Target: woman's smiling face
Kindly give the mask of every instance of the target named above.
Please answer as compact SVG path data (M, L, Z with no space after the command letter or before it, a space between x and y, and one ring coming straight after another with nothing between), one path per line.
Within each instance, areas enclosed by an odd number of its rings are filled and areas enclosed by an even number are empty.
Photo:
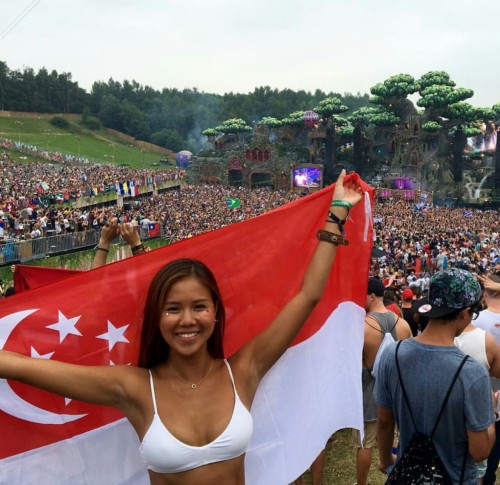
M213 333L216 309L209 289L194 276L189 276L180 280L173 284L167 294L163 307L160 323L160 330L163 337L170 348L170 351L185 356L192 355L206 347L208 340Z

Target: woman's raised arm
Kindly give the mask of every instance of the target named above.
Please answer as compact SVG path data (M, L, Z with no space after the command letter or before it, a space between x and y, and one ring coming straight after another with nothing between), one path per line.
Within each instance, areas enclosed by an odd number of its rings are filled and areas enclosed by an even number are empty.
M0 350L0 378L15 380L73 399L91 403L112 406L123 410L126 403L126 396L130 394L127 389L135 379L132 377L141 370L128 366L88 366L71 364L58 361L32 358L9 351Z
M256 384L286 350L304 324L321 297L326 284L336 255L338 243L341 243L342 235L338 220L343 221L347 218L350 208L359 202L362 197L362 191L359 185L351 183L344 184L346 173L343 169L334 188L332 204L330 212L334 217L330 216L325 224L323 236L331 241L339 238L337 242L329 242L320 239L306 270L300 290L286 305L266 329L240 349L234 357L235 363L247 369Z

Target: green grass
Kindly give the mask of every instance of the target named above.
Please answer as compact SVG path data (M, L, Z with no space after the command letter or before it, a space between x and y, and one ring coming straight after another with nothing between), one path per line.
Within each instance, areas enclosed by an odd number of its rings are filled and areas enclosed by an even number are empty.
M57 128L50 123L50 119L38 118L0 117L0 137L8 138L12 140L34 145L39 148L53 152L68 153L77 156L81 155L101 163L108 163L123 164L135 168L168 168L174 165L159 164L159 160L163 158L162 154L148 150L141 151L141 148L132 145L112 135L104 130L90 131L81 126L77 120L68 120L69 124L67 129ZM16 121L23 123L16 125ZM29 156L29 160L34 158ZM19 155L14 158L18 159Z
M352 441L350 429L343 429L334 434L332 441L327 444L326 451L326 460L323 478L323 485L353 485L356 481L356 472L355 465L356 449ZM372 465L370 471L368 481L370 485L381 485L385 484L386 476L381 473L377 470L378 456L378 451L374 447L373 454ZM303 485L311 485L312 481L309 471L302 476Z
M61 255L44 258L45 259L36 260L26 263L27 265L71 269L80 269L85 270L90 269L91 264L95 254L95 249L90 249ZM0 269L0 279L3 283L4 288L13 285L13 274L10 266L2 266ZM144 241L149 248L156 249L170 243L165 238L156 238ZM114 261L119 245L113 245L107 258L108 262Z

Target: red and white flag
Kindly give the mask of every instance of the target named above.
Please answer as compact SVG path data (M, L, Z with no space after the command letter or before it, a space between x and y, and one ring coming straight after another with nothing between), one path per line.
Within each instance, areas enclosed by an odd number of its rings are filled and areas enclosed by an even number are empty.
M198 258L210 267L218 280L226 308L225 355L229 356L267 325L299 288L304 271L316 245L315 233L324 223L332 192L330 187L256 218L208 233L132 258L90 271L4 299L0 304L0 349L15 351L38 358L53 359L88 365L116 365L136 362L141 314L149 282L160 267L172 259L187 257ZM350 246L339 246L336 262L323 297L294 343L262 381L252 407L255 431L245 462L247 484L277 485L290 483L309 466L334 431L347 427L362 428L361 355L363 340L364 304L372 237L372 212L373 190L364 183L365 199L351 211L351 219L345 226ZM0 379L0 483L45 484L149 484L146 470L138 451L139 441L130 425L117 410L70 400L14 382Z
M22 265L16 265L16 269L14 275L14 288L17 294L18 293L41 286L56 282L70 276L81 273L81 270L64 269L40 266Z

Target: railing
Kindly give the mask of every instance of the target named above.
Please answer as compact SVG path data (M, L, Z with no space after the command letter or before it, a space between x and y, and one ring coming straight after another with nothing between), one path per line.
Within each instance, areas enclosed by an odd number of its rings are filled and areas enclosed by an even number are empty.
M88 230L69 234L57 235L32 239L21 241L9 241L0 245L0 266L10 265L17 263L25 263L51 256L84 250L96 246L99 240L99 230ZM149 230L139 226L138 230L142 241L158 236L150 236ZM162 227L160 224L160 235L162 232ZM120 242L120 238L115 242Z

